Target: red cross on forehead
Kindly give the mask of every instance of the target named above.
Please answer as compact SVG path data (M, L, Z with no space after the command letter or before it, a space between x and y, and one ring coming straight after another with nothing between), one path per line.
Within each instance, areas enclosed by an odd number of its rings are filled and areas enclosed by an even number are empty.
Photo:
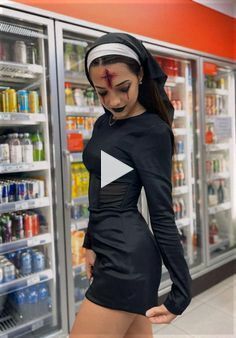
M112 88L112 81L113 77L117 76L117 74L113 72L113 73L111 72L107 69L105 69L104 75L101 77L107 81L108 87Z

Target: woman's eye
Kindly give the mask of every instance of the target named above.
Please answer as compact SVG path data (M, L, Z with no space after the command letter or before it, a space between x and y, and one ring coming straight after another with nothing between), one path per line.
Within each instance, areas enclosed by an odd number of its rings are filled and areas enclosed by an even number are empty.
M97 93L101 96L105 96L107 94L105 93Z
M121 91L122 92L128 92L128 91L130 87L130 86L126 88L122 88Z

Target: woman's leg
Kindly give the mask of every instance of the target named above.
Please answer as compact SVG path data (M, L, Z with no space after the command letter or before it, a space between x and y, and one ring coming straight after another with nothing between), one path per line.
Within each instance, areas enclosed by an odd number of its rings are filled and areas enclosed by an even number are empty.
M124 311L116 310L104 307L96 304L90 301L85 297L82 303L75 319L72 330L70 334L69 338L75 338L79 337L86 338L123 338L126 332L134 320L137 314Z
M149 319L142 315L137 315L136 317L128 329L124 336L124 338L153 338L152 328L152 324L149 320Z

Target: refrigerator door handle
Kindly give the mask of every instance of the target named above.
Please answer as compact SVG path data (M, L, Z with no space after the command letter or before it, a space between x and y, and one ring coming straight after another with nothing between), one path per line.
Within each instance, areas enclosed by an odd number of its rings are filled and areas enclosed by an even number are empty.
M63 154L65 159L66 164L65 169L66 167L66 182L68 182L68 184L65 184L65 204L66 208L71 208L72 204L72 184L71 169L70 152L67 150L63 150Z

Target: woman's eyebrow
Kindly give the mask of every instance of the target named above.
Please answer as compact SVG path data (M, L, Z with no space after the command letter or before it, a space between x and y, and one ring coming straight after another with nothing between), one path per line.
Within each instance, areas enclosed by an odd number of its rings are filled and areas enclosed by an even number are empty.
M115 87L117 87L130 80L126 80L116 85ZM107 88L96 86L94 87L101 89L105 89Z

